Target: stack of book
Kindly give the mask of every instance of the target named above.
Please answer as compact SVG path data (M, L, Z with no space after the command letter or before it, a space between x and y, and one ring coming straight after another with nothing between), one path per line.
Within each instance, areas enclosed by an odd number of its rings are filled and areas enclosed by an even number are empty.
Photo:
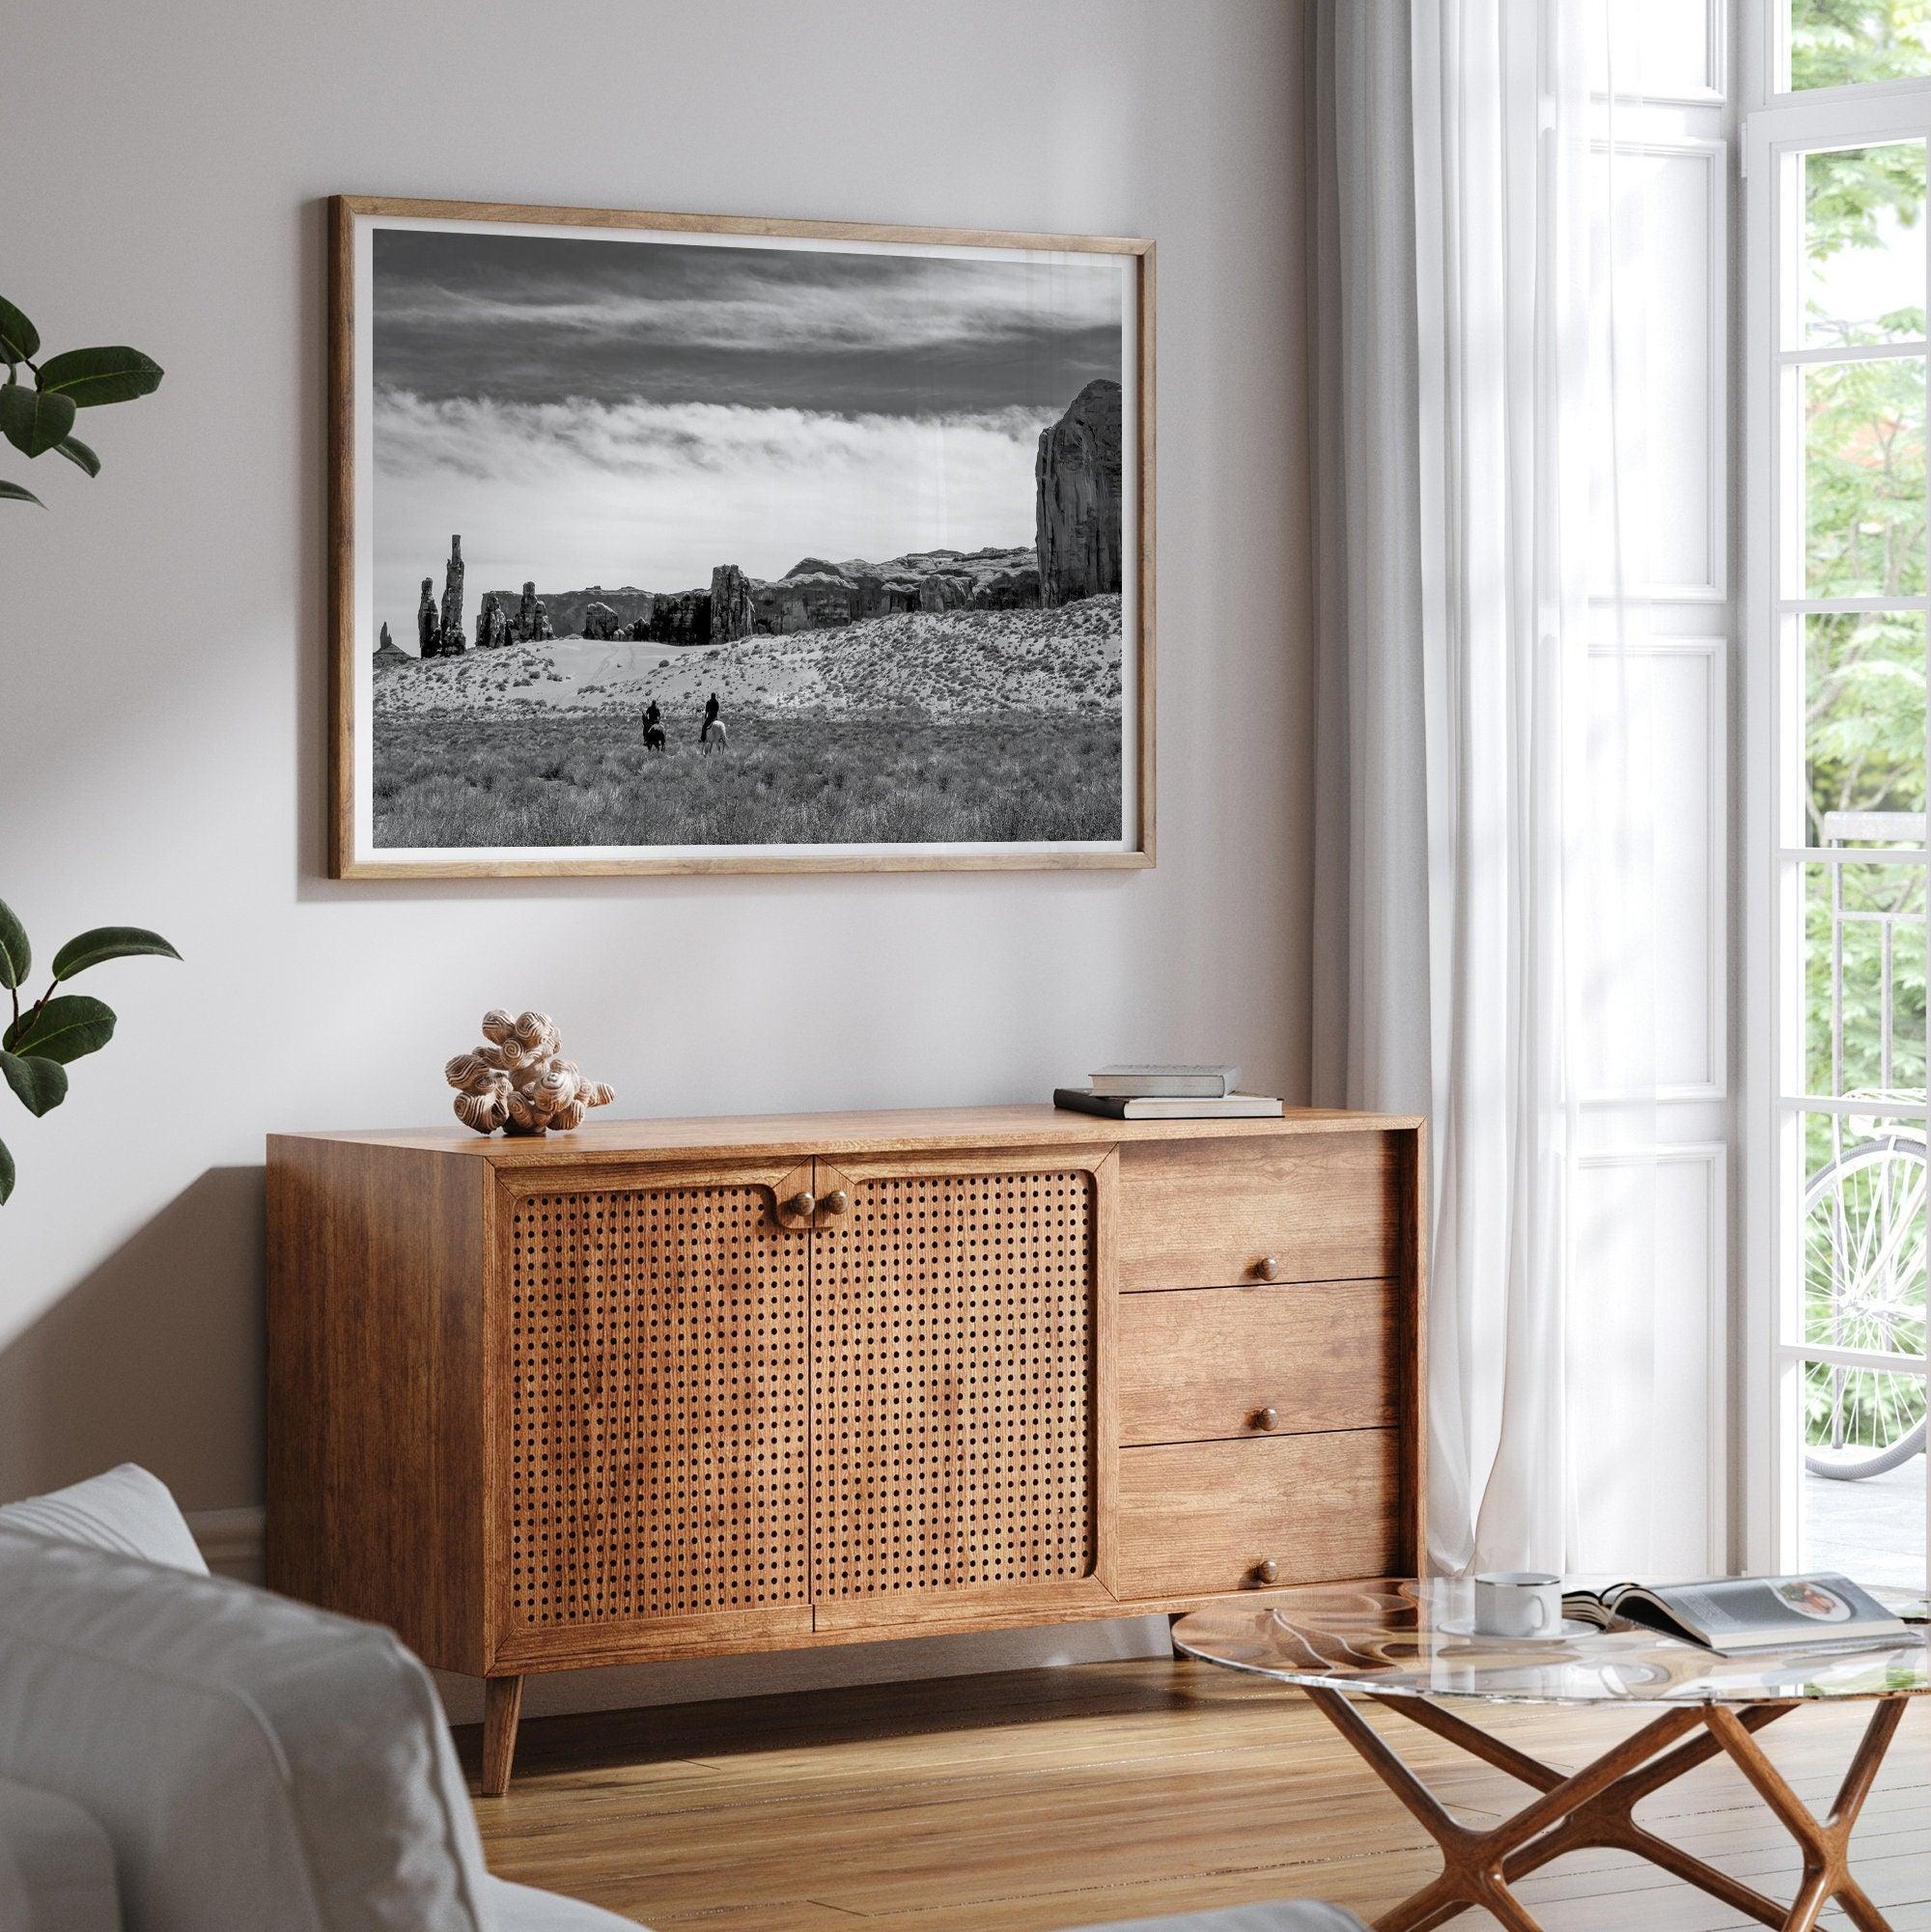
M1116 1065L1094 1071L1088 1086L1055 1089L1055 1106L1118 1119L1278 1118L1284 1110L1278 1098L1237 1091L1238 1069L1228 1066Z

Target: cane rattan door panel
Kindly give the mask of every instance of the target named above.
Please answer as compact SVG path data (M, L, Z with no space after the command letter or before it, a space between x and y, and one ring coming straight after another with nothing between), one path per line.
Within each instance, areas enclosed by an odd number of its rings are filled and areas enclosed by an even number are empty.
M1045 1170L989 1162L983 1168L853 1180L841 1211L821 1214L813 1239L813 1598L818 1601L986 1586L1029 1590L1091 1579L1096 1563L1096 1176L1084 1167ZM833 1200L820 1162L821 1205Z
M512 1205L509 1280L509 1610L514 1628L553 1631L615 1621L808 1605L808 1237L778 1225L769 1188L722 1178L687 1185L524 1192Z

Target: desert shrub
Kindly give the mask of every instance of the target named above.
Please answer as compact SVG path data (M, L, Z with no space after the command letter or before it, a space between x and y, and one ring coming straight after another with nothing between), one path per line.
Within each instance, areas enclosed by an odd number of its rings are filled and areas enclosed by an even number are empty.
M740 718L729 751L706 758L693 742L676 742L666 754L646 754L627 715L385 717L378 721L374 781L378 847L896 843L1111 839L1120 832L1120 749L1113 721L1015 714L949 719Z

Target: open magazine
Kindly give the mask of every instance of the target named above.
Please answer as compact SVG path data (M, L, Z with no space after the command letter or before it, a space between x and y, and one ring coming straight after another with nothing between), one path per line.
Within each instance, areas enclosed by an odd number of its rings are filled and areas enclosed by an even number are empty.
M1849 1580L1835 1574L1768 1578L1727 1578L1656 1585L1623 1582L1603 1590L1572 1590L1563 1597L1564 1615L1604 1628L1623 1620L1701 1644L1723 1656L1800 1646L1846 1648L1908 1637L1908 1624Z

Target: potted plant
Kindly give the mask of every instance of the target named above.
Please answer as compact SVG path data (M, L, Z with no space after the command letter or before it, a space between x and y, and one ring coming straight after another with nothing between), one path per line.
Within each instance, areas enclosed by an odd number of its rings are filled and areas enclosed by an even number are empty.
M143 928L120 926L90 929L68 942L52 957L48 984L38 999L23 997L33 960L28 936L18 917L0 900L0 987L12 1007L0 1038L0 1078L32 1115L43 1115L67 1098L70 1063L104 1047L115 1032L116 1015L99 998L61 991L76 975L108 960L136 955L179 956L166 939ZM83 348L42 357L39 332L19 308L0 297L0 355L7 364L7 380L0 387L0 434L29 460L55 451L90 477L99 474L99 459L72 431L79 409L134 400L155 390L164 373L151 357L126 347ZM44 507L33 490L0 477L0 499ZM15 1163L0 1139L0 1205L12 1195Z

